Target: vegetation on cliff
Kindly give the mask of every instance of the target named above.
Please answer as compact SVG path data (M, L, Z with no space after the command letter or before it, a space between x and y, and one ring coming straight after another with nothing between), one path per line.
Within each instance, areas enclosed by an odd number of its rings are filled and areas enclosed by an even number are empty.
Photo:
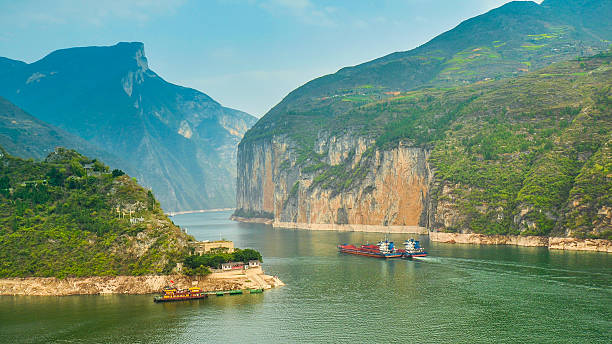
M431 190L435 214L426 225L435 230L491 234L555 235L600 238L611 238L610 220L612 209L609 196L611 187L609 139L612 127L612 84L612 54L604 53L595 56L564 62L512 79L485 81L466 86L402 92L386 99L374 100L344 111L327 113L311 113L315 121L309 122L302 116L288 114L278 124L288 126L283 134L295 143L295 168L299 168L302 174L312 175L311 188L320 187L340 192L359 184L364 166L375 150L387 150L399 145L419 147L431 151L429 162L435 170L436 186ZM348 152L339 164L330 164L326 154L318 153L314 143L320 135L337 136L352 133L375 140L377 145L367 148L357 164L353 152ZM452 212L453 221L443 221ZM298 197L293 191L289 197ZM307 122L311 129L304 128Z
M612 2L605 0L584 1L580 0L547 0L539 4L528 1L513 1L486 13L467 20L451 30L436 37L420 47L407 51L394 53L356 66L343 68L336 73L317 78L291 92L285 99L271 110L250 130L246 133L241 145L258 140L288 133L302 145L311 144L319 131L325 128L337 115L363 105L385 99L414 99L417 95L406 92L428 88L447 89L470 84L519 76L542 68L556 62L574 59L578 56L590 56L609 49L612 38L612 25L609 19L612 14ZM401 135L400 130L387 135ZM412 120L403 116L406 125ZM418 116L432 121L436 118ZM372 121L377 118L365 118Z
M449 230L461 230L470 229L475 232L489 234L568 235L610 238L610 220L607 213L587 225L584 221L575 222L572 218L580 218L586 213L606 211L605 207L610 206L609 199L599 196L603 190L610 190L610 175L600 178L592 177L587 184L583 179L596 166L592 159L599 159L597 166L606 166L612 159L604 150L612 129L611 85L612 73L610 53L559 64L524 77L484 87L474 86L474 91L483 93L471 102L468 110L460 114L442 140L434 141L431 162L437 169L437 178L452 190L446 197L453 197L458 211L464 216L453 228L442 228L441 223L432 223L433 227ZM569 194L584 196L582 208L565 217L574 207Z
M49 276L63 277L72 276L167 274L188 254L187 242L193 239L178 228L165 216L159 204L151 192L138 185L136 181L118 170L112 171L100 161L88 159L74 151L59 148L43 161L39 162L12 157L3 150L0 156L0 277Z
M603 0L546 0L541 3L515 1L468 20L413 50L395 53L315 79L293 91L263 117L245 135L239 146L239 168L250 173L239 174L238 184L238 213L249 214L274 211L276 220L293 221L299 214L303 222L316 217L320 221L344 223L347 206L354 211L353 220L365 224L385 225L397 219L399 202L380 210L384 195L373 196L384 184L373 185L374 175L381 175L380 157L398 147L420 149L429 159L418 179L429 180L429 167L434 173L433 183L411 197L410 202L423 203L419 224L440 231L494 234L549 235L601 238L612 238L612 219L610 158L612 57L608 51L612 37L612 2ZM371 210L382 214L375 220L363 214ZM324 194L327 200L310 199ZM323 210L324 218L311 213Z

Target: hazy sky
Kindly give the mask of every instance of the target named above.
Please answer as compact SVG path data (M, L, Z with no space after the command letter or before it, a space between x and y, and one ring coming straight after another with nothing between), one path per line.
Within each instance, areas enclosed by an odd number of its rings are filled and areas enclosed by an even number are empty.
M397 51L409 50L452 28L464 20L504 4L508 0L338 0L334 1L304 0L109 0L102 1L41 0L0 0L0 56L31 62L38 60L54 50L73 46L112 45L120 41L143 41L150 68L168 81L203 91L224 105L246 111L258 117L264 114L290 91L316 77L334 72L342 67L358 64Z

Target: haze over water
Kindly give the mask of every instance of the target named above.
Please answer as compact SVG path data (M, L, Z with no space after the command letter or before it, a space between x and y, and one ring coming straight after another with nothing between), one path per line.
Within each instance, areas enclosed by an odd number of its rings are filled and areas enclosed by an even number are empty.
M526 247L458 245L429 242L426 236L420 238L431 256L416 260L385 260L338 254L335 246L339 243L377 242L383 234L371 233L350 233L277 229L257 224L240 224L227 220L231 212L178 215L172 220L200 240L215 240L221 237L234 241L237 247L259 249L263 256L266 273L279 276L288 286L255 295L214 297L203 300L155 305L151 296L110 295L57 297L0 297L0 343L97 342L139 343L266 342L299 342L310 343L349 342L496 342L612 343L612 255L604 253L560 251ZM391 235L398 244L410 235Z

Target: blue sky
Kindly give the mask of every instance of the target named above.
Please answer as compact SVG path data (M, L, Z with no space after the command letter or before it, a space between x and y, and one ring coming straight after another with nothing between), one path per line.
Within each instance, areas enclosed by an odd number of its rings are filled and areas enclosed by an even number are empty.
M203 91L224 105L246 111L259 117L282 99L288 92L316 77L334 72L343 67L358 64L397 51L409 50L452 28L464 20L505 4L508 0L338 0L334 1L304 0L115 0L98 1L45 0L0 0L0 56L31 62L38 60L53 50L75 46L110 45L120 41L143 41L150 68L169 81Z

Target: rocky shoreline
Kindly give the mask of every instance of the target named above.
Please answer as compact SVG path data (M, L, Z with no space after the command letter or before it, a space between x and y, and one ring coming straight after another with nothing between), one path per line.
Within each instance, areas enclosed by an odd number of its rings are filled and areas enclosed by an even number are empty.
M511 245L531 247L547 247L551 249L585 251L605 252L612 253L612 241L601 239L586 239L555 237L523 236L470 234L439 232L430 232L426 228L418 226L389 226L345 224L347 225L281 222L268 219L254 218L244 218L232 216L231 219L235 221L251 223L263 223L278 228L316 230L350 231L355 232L371 232L405 234L416 234L429 235L431 241L446 243L473 244L482 245Z
M14 295L53 296L107 294L147 294L158 293L166 286L175 286L180 289L195 286L208 290L224 290L257 288L268 289L283 286L283 282L275 276L265 275L261 268L251 268L253 269L224 272L216 272L204 277L193 277L182 275L117 276L70 277L62 279L51 277L33 277L0 279L0 295Z
M393 233L420 234L426 235L428 231L426 228L418 226L390 226L372 225L350 224L325 224L303 223L281 222L276 221L272 222L272 226L276 228L301 229L331 231L367 232Z
M257 223L271 225L273 224L274 220L266 218L248 218L240 217L232 215L229 220L231 220L244 223Z
M512 245L532 247L547 247L550 249L603 252L612 253L612 241L601 239L586 239L553 237L523 236L468 234L456 233L434 232L429 232L430 240L438 242L451 243L489 245Z

